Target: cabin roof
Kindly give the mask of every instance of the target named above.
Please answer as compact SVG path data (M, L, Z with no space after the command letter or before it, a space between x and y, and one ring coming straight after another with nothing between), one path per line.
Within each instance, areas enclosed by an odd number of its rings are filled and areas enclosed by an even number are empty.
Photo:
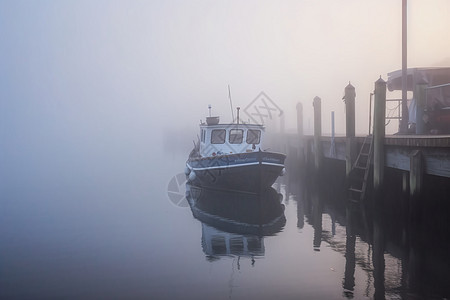
M413 91L415 85L420 82L425 80L430 86L434 86L443 84L450 83L450 67L430 67L426 68L407 68L407 91ZM388 73L388 77L387 86L390 91L398 90L402 90L402 70L398 70Z
M259 124L255 124L239 123L240 124L234 123L227 123L223 124L209 125L205 123L200 124L200 127L205 128L221 129L232 128L234 129L238 127L247 128L254 128L263 129L265 128L264 125Z

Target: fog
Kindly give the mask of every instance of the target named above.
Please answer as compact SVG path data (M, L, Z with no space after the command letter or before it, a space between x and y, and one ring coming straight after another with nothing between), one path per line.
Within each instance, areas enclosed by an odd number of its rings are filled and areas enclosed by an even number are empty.
M368 100L375 79L401 67L401 1L324 1L155 1L1 1L0 6L0 94L1 181L4 189L18 184L25 179L30 185L38 179L70 181L68 173L81 172L91 173L73 162L105 163L113 174L118 173L120 162L145 160L160 153L164 133L179 133L168 138L186 146L196 136L198 121L206 116L208 103L213 106L213 113L221 116L224 121L231 121L227 85L231 87L233 105L244 107L263 90L285 112L287 130L295 129L295 104L300 101L304 105L306 133L312 131L312 99L316 96L322 97L323 132L330 132L330 111L336 111L336 132L345 133L343 91L349 81L356 87L357 133L367 133ZM448 29L450 25L450 2L446 0L423 1L409 0L408 66L450 65ZM59 168L46 168L51 164Z
M286 189L286 214L288 221L283 245L274 235L264 242L268 259L242 260L242 270L233 272L240 259L225 257L215 261L206 257L202 250L202 225L186 206L180 208L168 194L168 183L183 171L185 161L197 135L199 121L208 115L208 107L225 122L232 121L228 85L234 107L246 108L262 91L285 113L286 131L296 131L296 103L303 103L305 133L312 133L312 100L316 95L322 98L323 133L330 133L330 113L335 110L337 134L345 134L343 92L349 81L356 87L357 134L368 133L368 99L376 80L401 67L401 1L322 0L318 1L103 1L99 0L55 1L1 0L0 8L0 298L15 299L42 298L209 298L231 298L231 291L260 293L265 298L275 298L264 292L281 282L277 289L308 295L324 290L327 295L339 295L345 257L325 245L320 253L311 250L313 230L308 224L300 231L294 219L301 215ZM450 0L409 0L408 66L449 66ZM170 193L185 197L184 182L172 181L177 184ZM334 275L326 291L320 279L329 277ZM230 271L237 276L235 285L230 277ZM280 126L278 121L271 120L270 126ZM308 253L302 259L297 253Z

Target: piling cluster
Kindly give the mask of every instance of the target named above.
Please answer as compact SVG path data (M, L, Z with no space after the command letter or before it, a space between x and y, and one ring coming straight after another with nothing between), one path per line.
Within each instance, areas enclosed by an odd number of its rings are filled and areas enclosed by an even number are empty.
M385 138L386 136L385 128L386 120L386 82L381 77L374 83L373 135L370 135L371 129L369 129L369 135L373 140L373 159L371 162L373 169L372 184L375 192L379 192L383 189L386 160ZM302 103L297 103L297 135L299 151L299 158L301 162L313 162L313 168L318 174L322 167L323 161L323 157L321 107L321 98L317 96L313 99L314 117L314 136L312 142L304 138L303 123L303 107ZM345 153L346 171L347 178L354 167L356 159L359 153L357 139L355 135L356 122L355 121L355 108L356 94L355 87L350 83L344 88L344 98L346 117ZM408 188L411 196L420 194L424 170L422 154L419 149L410 155L410 161L409 172L405 171L404 176L404 189ZM426 83L418 84L414 96L417 100L417 120L423 120L420 114L423 113ZM423 134L425 125L418 121L416 129L417 134ZM334 149L334 131L331 141L331 149ZM332 115L332 120L334 123L334 115Z

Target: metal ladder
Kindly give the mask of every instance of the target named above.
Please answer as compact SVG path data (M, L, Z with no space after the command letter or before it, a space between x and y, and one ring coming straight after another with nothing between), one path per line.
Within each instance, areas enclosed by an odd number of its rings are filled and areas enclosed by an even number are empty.
M354 164L350 173L349 180L349 186L348 190L349 200L354 202L358 202L364 199L367 186L368 177L371 164L373 148L372 149L373 139L372 134L365 137L364 141L357 158Z

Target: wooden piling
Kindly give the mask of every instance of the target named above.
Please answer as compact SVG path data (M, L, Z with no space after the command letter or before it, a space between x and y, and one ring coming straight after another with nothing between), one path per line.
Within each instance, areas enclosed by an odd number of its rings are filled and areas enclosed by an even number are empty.
M331 139L330 154L329 154L331 158L336 158L336 154L335 137L335 113L333 110L331 113Z
M303 137L304 133L303 130L303 107L302 103L298 102L296 106L297 112L297 131L298 137Z
M416 150L411 154L410 159L410 174L409 178L410 192L410 196L414 198L418 197L420 195L422 188L424 169L424 165L422 157L422 153L420 150Z
M410 222L409 227L415 230L420 230L422 226L422 221L423 203L420 198L422 189L424 169L424 162L421 150L415 150L410 156L410 199L409 208L410 206L409 215Z
M346 137L355 137L355 97L356 99L355 87L353 87L350 82L345 88L345 93L344 97L346 112Z
M373 177L374 189L378 192L383 184L384 179L384 175L385 155L384 150L385 128L385 121L386 99L386 82L380 77L375 83L375 87L374 114L374 134L373 139L374 161L374 179Z
M296 106L297 112L297 136L298 156L300 166L304 166L305 155L304 152L304 142L303 121L303 107L302 103L298 102Z
M355 100L356 96L355 89L350 83L345 87L345 92L344 96L346 115L346 176L348 177L349 175L356 157L356 152L355 129Z
M314 158L315 166L316 170L319 170L321 166L322 155L322 151L321 142L320 140L322 132L321 127L321 98L320 98L316 96L313 101L314 113Z
M427 82L425 81L420 81L416 86L414 92L414 97L416 101L416 134L425 134L425 123L423 117L424 117L425 101L426 96L425 93L425 89L427 86Z
M406 194L409 192L409 173L407 171L403 171L402 174L402 191L405 195Z
M314 141L312 141L308 139L308 140L305 141L304 154L305 152L305 166L309 167L308 168L312 167L313 162L314 164L314 159L312 151L313 151L314 143Z

